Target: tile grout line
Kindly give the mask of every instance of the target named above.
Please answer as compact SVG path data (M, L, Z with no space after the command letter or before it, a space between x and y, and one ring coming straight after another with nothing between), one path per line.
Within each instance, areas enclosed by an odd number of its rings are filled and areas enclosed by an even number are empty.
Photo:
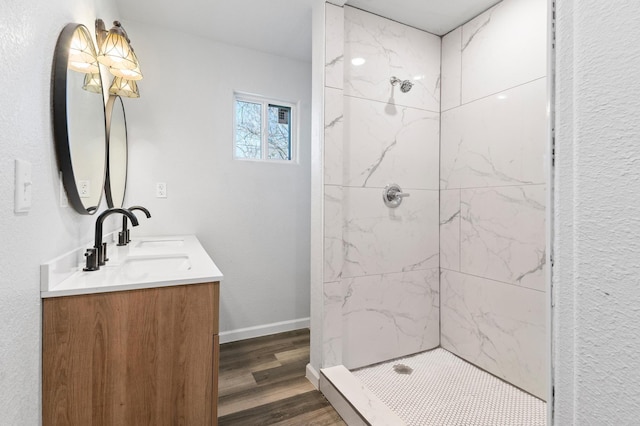
M469 273L460 271L453 270L448 268L443 268L444 270L455 273L485 280L500 284L508 285L513 287L518 288L529 290L542 293L546 293L546 290L539 290L534 288L498 280Z

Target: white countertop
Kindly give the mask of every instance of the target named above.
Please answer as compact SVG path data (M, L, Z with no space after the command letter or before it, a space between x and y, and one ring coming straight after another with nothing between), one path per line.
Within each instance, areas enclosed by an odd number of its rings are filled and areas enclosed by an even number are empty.
M41 265L41 297L45 298L129 290L220 281L224 276L194 235L179 235L177 236L137 237L126 246L119 247L113 243L108 244L107 253L108 261L96 271L83 271L84 263L84 248L75 250Z

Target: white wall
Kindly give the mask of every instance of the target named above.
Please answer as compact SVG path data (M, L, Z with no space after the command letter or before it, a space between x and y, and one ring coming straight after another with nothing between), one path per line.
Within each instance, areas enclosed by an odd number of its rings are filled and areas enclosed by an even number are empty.
M567 1L557 2L557 47L555 216L554 319L555 406L556 425L637 424L640 413L638 386L640 382L640 283L640 84L638 78L640 67L640 25L640 7L633 1Z
M91 240L95 217L81 216L68 207L61 209L58 188L57 167L53 142L51 120L50 83L53 56L58 35L68 22L84 23L93 34L94 20L97 16L109 21L119 17L115 6L111 0L84 1L80 0L54 0L43 2L16 0L5 0L0 5L0 70L3 76L0 82L0 89L3 99L0 109L0 234L2 241L0 252L0 370L0 425L35 425L40 423L41 412L40 381L41 351L41 324L39 264ZM33 203L30 213L13 214L14 158L20 158L32 163Z
M133 236L145 234L196 234L225 276L221 289L221 333L255 326L257 334L278 330L261 326L286 321L297 321L289 327L307 326L309 317L310 149L311 64L229 45L196 36L135 22L124 22L141 63L145 79L140 82L141 99L125 101L130 143L130 173L126 204L142 204L151 211L152 217L132 232ZM233 90L300 103L299 164L275 164L232 160ZM168 197L164 199L155 198L155 182L166 182Z

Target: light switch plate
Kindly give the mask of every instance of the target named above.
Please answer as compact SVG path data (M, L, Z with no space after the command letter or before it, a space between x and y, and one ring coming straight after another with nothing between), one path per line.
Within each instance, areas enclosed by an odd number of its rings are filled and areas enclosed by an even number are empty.
M15 192L14 212L19 213L26 212L30 210L32 202L32 190L31 163L20 159L15 159L15 183L14 194Z

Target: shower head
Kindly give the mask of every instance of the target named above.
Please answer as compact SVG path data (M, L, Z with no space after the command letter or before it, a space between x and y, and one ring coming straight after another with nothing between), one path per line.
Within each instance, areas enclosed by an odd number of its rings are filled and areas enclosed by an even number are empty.
M412 81L406 80L401 80L394 76L390 77L390 82L394 87L396 84L400 84L400 88L401 92L406 93L410 91L413 85Z
M401 85L400 88L403 93L410 91L413 85L413 83L408 80L404 80Z

